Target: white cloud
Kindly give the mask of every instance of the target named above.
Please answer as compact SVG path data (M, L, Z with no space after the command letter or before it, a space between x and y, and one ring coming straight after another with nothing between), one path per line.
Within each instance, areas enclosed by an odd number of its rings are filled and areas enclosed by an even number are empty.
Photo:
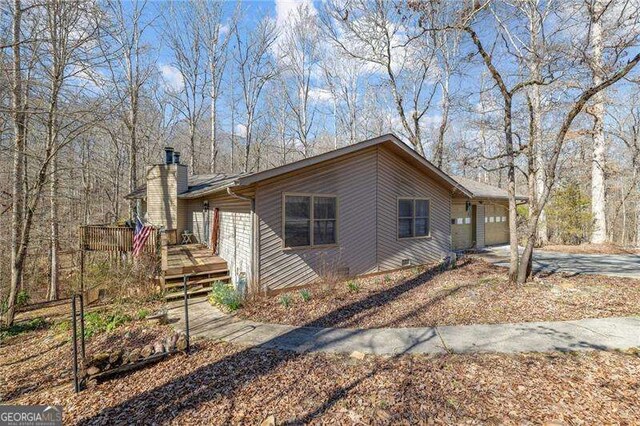
M301 5L305 5L308 7L311 14L316 15L317 11L314 5L312 0L275 0L276 20L276 24L279 29L287 25L290 19L290 15L296 12L297 8Z
M309 98L314 101L321 103L329 102L333 100L333 95L329 90L321 88L311 88L309 91Z
M241 137L246 137L247 131L247 129L245 125L241 124L236 124L235 129L236 134Z
M173 91L180 91L184 86L184 80L181 74L178 69L170 65L160 65L159 69L162 75L162 78L165 84L165 88L169 89Z

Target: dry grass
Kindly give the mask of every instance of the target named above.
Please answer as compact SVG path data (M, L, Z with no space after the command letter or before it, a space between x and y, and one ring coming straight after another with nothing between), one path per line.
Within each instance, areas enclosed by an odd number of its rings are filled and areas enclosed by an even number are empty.
M258 424L271 414L278 424L462 424L541 424L554 421L566 424L634 424L640 416L640 358L633 354L602 352L551 355L535 354L505 355L447 355L434 357L403 355L391 358L369 356L360 361L342 355L306 354L250 349L227 343L199 342L191 356L176 356L151 367L88 389L76 396L67 380L59 380L57 384L30 390L11 402L25 404L61 404L66 424ZM63 371L59 364L47 371L52 375ZM34 365L31 379L37 381L40 373Z
M606 254L617 255L636 254L640 254L640 249L626 248L610 243L604 244L591 244L569 245L548 245L536 250L559 252L573 254Z
M640 315L640 280L599 276L537 275L534 280L522 286L515 286L508 283L505 269L490 264L478 259L466 258L453 270L441 272L436 268L412 270L357 281L350 286L344 282L329 292L319 287L310 289L311 299L305 302L299 292L292 293L290 307L285 307L280 302L281 295L250 302L238 312L240 317L261 321L305 326L369 328L388 327L411 327L464 324L568 320L585 318Z

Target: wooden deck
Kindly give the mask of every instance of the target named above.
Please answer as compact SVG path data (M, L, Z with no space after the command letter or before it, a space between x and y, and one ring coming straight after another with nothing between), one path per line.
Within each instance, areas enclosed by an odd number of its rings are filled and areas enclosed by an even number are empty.
M230 278L227 262L215 254L206 246L199 244L189 244L185 245L174 245L164 247L162 263L162 283L165 290L165 299L183 298L183 280L187 275L188 289L188 295L204 294L209 292L213 283L217 281L228 282Z

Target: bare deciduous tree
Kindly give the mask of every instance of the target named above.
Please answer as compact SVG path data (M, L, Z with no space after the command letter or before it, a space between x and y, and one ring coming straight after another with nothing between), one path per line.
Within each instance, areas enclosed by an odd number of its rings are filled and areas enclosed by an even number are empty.
M254 142L254 129L256 124L258 109L262 93L266 83L273 79L278 74L271 50L277 39L278 34L274 23L268 19L263 19L256 26L243 37L236 28L235 35L234 58L236 63L239 80L238 82L244 111L244 147L243 169L246 173L251 170L250 159L251 148Z

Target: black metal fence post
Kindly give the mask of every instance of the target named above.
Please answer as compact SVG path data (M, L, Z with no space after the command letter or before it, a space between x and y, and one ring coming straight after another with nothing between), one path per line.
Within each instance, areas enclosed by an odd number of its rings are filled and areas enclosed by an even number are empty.
M76 315L76 295L74 294L71 298L71 309L72 331L72 335L73 367L74 389L77 394L80 390L80 386L78 378L78 357L77 338Z
M189 324L188 301L188 291L187 289L188 275L183 276L184 301L185 324L186 340L186 353L188 354L190 350L190 341Z
M86 356L85 353L85 333L84 310L84 300L83 295L81 292L79 296L80 308L80 332L81 350L81 354L83 362L83 364Z

